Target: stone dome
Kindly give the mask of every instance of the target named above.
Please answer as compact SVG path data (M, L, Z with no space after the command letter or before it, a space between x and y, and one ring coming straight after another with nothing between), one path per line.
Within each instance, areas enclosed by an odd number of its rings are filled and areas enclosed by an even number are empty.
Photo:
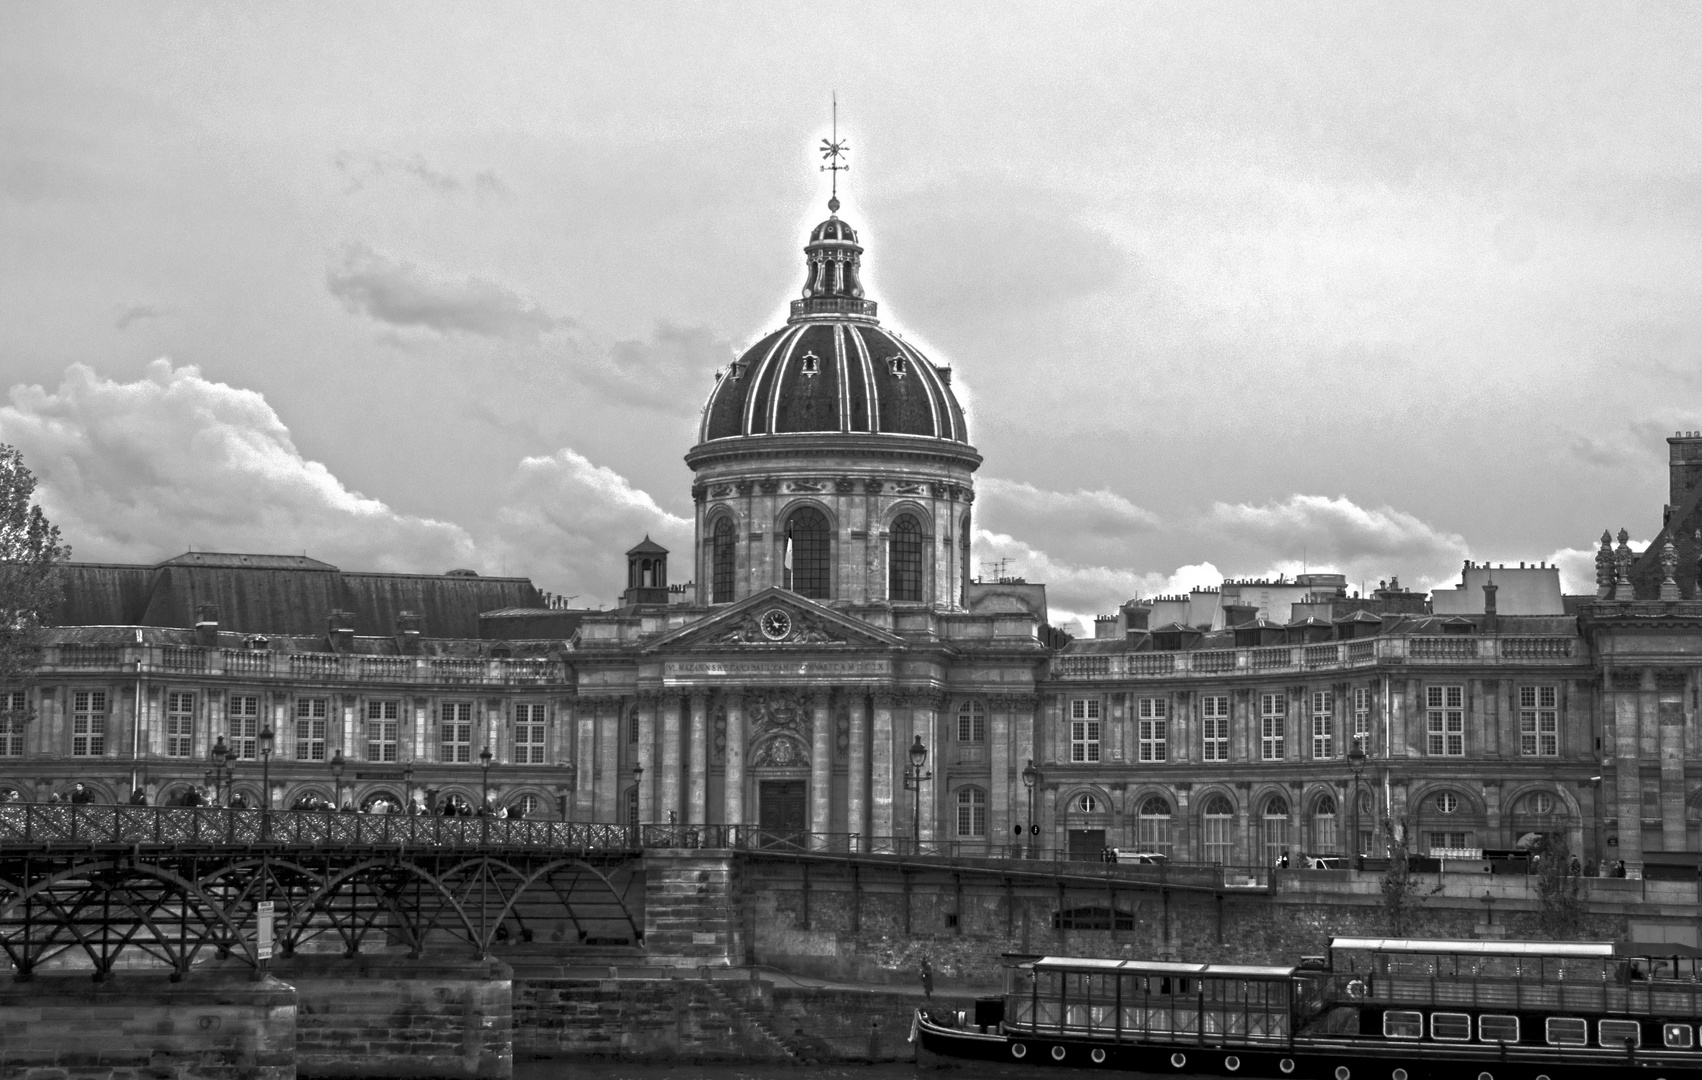
M864 298L858 272L862 250L851 225L833 216L813 229L805 249L808 273L801 300L793 301L787 326L762 338L719 376L704 409L699 444L740 437L816 433L861 433L926 437L968 445L964 413L950 387L950 370L937 367L918 350L878 324L876 303Z

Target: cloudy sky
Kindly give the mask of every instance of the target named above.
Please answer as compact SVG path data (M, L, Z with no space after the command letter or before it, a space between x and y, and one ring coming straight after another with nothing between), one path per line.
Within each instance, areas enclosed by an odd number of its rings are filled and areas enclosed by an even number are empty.
M1652 534L1665 496L1664 435L1702 427L1702 10L1693 5L709 4L113 4L0 6L0 440L21 446L79 559L149 561L194 548L305 552L349 568L506 571L596 604L620 589L619 553L646 531L674 548L689 542L689 475L681 460L715 370L780 321L802 282L801 242L827 196L812 147L827 134L830 91L852 150L842 213L863 231L868 289L887 320L956 372L982 454L977 555L1049 583L1059 617L1229 575L1334 567L1357 580L1447 584L1463 559L1562 560L1571 590L1589 587L1586 548L1605 526Z

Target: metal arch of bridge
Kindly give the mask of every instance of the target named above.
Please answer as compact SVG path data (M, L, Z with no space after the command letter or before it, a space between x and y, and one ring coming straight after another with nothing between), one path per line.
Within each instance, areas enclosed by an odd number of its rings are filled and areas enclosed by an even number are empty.
M490 819L446 819L179 808L59 806L0 805L0 945L19 979L54 966L89 967L100 981L122 962L167 967L177 981L208 955L233 956L256 967L256 903L264 898L276 903L276 948L285 957L299 950L334 951L350 957L380 939L417 955L429 945L462 943L482 955L506 939L607 942L643 940L642 881L631 828Z

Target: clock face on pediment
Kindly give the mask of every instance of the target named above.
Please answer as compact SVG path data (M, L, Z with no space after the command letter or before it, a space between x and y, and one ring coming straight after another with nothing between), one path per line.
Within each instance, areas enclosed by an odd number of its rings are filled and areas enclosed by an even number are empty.
M791 615L784 608L774 607L763 612L759 620L759 626L764 637L771 641L783 641L792 634L793 622Z

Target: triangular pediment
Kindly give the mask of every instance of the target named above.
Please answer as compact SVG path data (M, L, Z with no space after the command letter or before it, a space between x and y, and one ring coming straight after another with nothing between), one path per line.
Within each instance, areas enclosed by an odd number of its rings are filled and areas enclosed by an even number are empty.
M757 652L836 649L890 649L906 647L903 638L785 589L772 587L730 605L708 617L647 642L644 652L709 652L748 651Z

